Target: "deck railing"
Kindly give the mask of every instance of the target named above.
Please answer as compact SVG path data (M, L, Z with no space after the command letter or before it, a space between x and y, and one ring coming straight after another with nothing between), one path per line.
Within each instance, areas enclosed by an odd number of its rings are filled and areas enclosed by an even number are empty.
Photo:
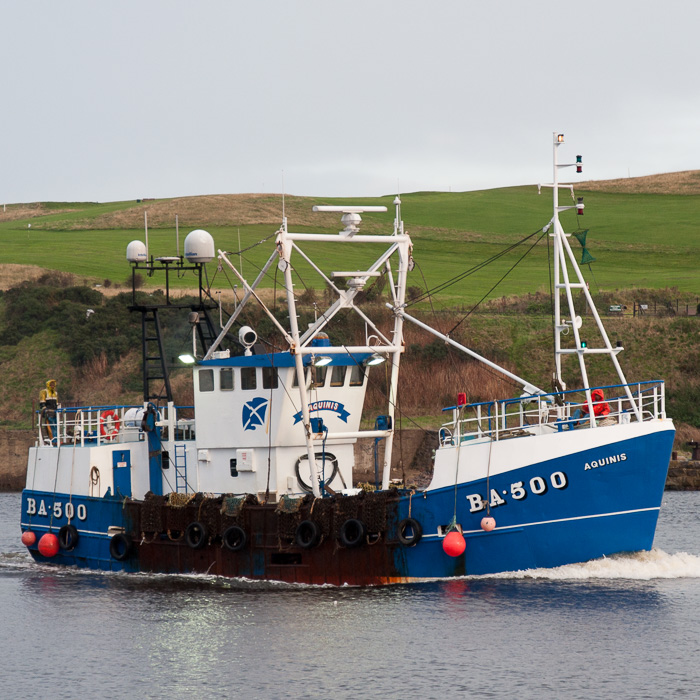
M124 405L108 405L58 408L54 411L44 410L38 411L38 444L57 447L63 445L93 446L102 444L135 442L145 440L145 433L142 427L142 421L145 411L143 405L136 406ZM171 406L171 410L166 406L158 409L157 425L161 427L163 439L187 440L194 439L194 420L178 418L177 411L193 408L188 406Z
M633 384L591 387L603 390L610 410L606 415L590 417L585 392L579 389L538 396L519 397L503 400L448 407L442 411L452 411L452 420L443 424L440 430L440 446L456 445L462 442L482 438L499 440L522 436L602 427L638 421L637 414L643 421L665 417L665 390L663 381L657 380ZM632 402L627 393L626 388L630 391Z

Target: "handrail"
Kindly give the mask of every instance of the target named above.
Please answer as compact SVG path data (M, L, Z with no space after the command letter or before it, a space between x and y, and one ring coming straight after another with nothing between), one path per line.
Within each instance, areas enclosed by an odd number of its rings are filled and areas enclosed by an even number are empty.
M110 405L59 407L53 411L55 417L47 420L43 409L38 410L38 444L55 447L66 444L88 446L144 439L140 421L144 406L136 405L108 404ZM168 407L160 407L158 425L169 426L171 417L173 428L191 432L193 425L193 419L177 419L177 411L192 409L192 406L173 406L172 416L168 416ZM130 410L134 410L133 415L127 415Z
M440 432L447 437L441 441L442 446L454 445L466 441L485 438L497 441L505 438L575 429L603 427L612 423L627 423L632 421L665 418L665 389L663 380L652 380L626 385L611 385L591 387L591 391L597 388L608 391L617 389L628 390L604 398L611 410L604 416L587 416L588 402L584 390L576 389L535 396L525 396L449 407L442 410L452 410L452 420L442 424ZM489 418L486 429L482 423L484 417Z

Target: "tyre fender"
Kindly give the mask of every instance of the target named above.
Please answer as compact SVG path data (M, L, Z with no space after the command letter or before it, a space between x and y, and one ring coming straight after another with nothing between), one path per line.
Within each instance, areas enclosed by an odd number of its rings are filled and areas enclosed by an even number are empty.
M300 547L304 549L311 549L315 547L319 544L321 537L321 531L319 526L316 522L309 520L304 520L297 526L295 534L295 543Z
M206 545L208 537L206 526L199 522L196 521L188 524L185 530L184 537L186 544L193 549L201 549Z
M347 548L354 548L365 542L366 532L366 527L362 521L358 519L351 518L345 521L340 528L339 539L341 544Z
M415 546L421 539L423 533L421 524L416 519L408 517L400 521L398 527L398 538L401 544L407 547Z
M235 525L226 529L223 534L222 537L223 546L232 551L240 551L247 545L247 535L244 529L239 526Z
M58 539L60 548L67 551L72 551L77 545L79 538L79 533L76 527L70 524L60 527L58 534Z
M129 558L132 552L132 543L131 538L124 533L117 533L111 538L109 546L110 555L116 560L122 562Z

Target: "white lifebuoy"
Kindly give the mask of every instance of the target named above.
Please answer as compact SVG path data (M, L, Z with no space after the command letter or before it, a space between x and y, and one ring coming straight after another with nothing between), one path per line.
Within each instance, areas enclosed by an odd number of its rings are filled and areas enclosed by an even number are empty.
M118 414L113 410L103 411L100 417L100 432L103 437L110 439L116 436L120 429L120 420ZM110 421L111 423L111 428L107 426Z

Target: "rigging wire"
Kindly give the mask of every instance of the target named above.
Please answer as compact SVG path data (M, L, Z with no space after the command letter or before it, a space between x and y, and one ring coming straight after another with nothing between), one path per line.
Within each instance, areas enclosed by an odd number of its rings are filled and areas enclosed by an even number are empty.
M451 335L478 307L500 284L524 259L542 239L547 233L542 233L523 254L506 272L471 309L446 335ZM531 234L528 239L535 235L537 234ZM535 233L539 233L541 230Z
M485 260L479 263L448 280L439 284L413 300L405 306L410 306L422 301L431 294L441 292L495 261L502 257L541 232L542 227L519 241L507 247Z

